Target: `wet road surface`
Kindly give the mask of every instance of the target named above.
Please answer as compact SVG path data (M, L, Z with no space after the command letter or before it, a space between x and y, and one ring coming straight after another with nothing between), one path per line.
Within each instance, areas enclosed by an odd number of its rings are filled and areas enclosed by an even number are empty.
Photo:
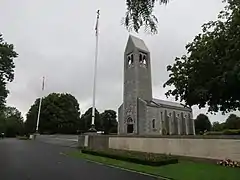
M142 175L135 173L129 172L122 170L109 167L85 161L86 160L77 159L65 156L62 153L73 150L71 148L48 144L42 142L34 141L28 141L13 139L0 139L0 180L136 180L154 180L155 178Z

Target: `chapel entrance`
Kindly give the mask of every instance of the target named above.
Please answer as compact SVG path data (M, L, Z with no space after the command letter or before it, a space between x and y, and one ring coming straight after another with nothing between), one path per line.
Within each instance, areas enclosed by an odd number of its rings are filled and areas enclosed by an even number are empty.
M133 124L128 124L127 127L127 133L129 134L133 133Z

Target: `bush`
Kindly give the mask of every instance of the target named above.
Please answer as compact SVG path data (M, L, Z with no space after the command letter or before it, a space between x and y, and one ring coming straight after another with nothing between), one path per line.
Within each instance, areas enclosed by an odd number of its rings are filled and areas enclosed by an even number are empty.
M227 129L223 131L212 131L204 133L204 135L240 135L240 129Z
M223 133L225 135L240 135L240 129L226 129L228 130L224 130Z
M219 131L211 131L204 133L204 135L223 135L223 132Z
M82 149L82 153L90 154L92 155L101 156L118 160L126 161L135 163L139 164L155 166L160 166L169 164L173 164L178 163L178 159L177 158L170 155L166 155L150 153L138 152L134 151L114 150L115 149L102 150Z

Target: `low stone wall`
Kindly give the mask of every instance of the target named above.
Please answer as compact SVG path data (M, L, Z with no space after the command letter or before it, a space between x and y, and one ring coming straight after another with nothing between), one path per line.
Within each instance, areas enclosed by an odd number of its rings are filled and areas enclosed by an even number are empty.
M182 156L187 156L199 158L210 159L222 159L229 158L235 160L240 161L240 140L239 136L204 136L174 136L176 137L170 136L153 137L151 136L108 136L100 135L96 136L90 135L86 138L81 138L85 141L81 143L90 148L97 149L104 149L108 148L128 150L137 151L157 153L164 153Z

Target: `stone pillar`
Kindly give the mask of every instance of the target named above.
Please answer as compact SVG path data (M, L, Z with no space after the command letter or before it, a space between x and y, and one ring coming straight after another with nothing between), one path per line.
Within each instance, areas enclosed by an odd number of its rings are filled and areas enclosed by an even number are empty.
M163 129L165 128L164 125L163 116L163 112L160 111L160 126L159 131L160 135L163 135Z
M178 114L177 119L178 131L178 135L181 135L182 133L181 123L181 119L180 119Z
M174 112L173 110L173 134L176 135L178 134L178 120L176 114L175 110Z
M172 135L172 121L171 114L168 114L168 118L169 128L169 135Z
M181 133L182 135L186 135L186 128L184 116L182 111L181 116L181 130L182 132Z
M194 119L192 119L193 123L193 135L196 135L195 128L195 123Z
M169 117L167 113L167 110L165 110L164 115L165 119L164 120L165 127L166 129L166 134L170 134L170 128L169 121L170 121Z
M186 115L184 115L185 124L186 128L186 135L189 135L189 123Z
M189 134L192 135L194 135L195 134L194 129L195 131L194 125L194 121L192 117L191 118L191 114L188 114L189 130Z

